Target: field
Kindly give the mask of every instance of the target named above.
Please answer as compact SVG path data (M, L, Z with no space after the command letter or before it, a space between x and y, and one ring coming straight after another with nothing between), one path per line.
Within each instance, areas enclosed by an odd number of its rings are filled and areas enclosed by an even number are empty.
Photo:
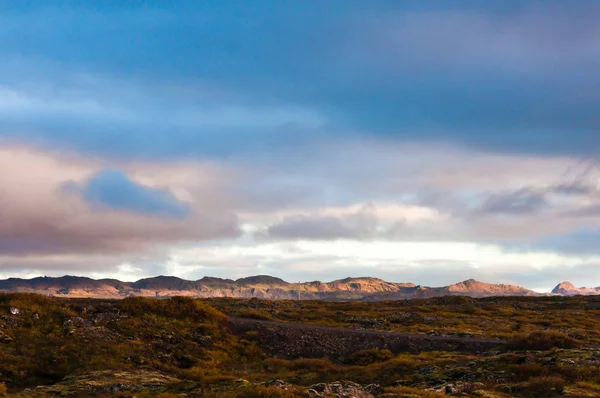
M375 302L371 303L178 298L166 299L129 298L119 301L84 299L60 299L28 294L0 294L0 394L25 397L47 396L196 397L434 397L448 395L482 397L600 397L600 298L594 297L485 298L447 297L423 300Z

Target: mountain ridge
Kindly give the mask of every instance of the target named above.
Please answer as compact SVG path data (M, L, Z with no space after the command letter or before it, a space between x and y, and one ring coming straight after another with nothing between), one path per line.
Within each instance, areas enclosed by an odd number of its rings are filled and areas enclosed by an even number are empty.
M577 287L572 283L567 281L563 281L556 286L552 291L552 294L568 296L581 295L596 295L600 294L600 287Z
M315 281L291 283L270 275L257 275L234 280L206 276L197 280L188 280L172 276L161 275L132 282L123 282L116 279L96 279L67 275L60 277L38 277L30 279L12 278L0 280L0 292L27 292L62 297L121 298L133 296L156 297L188 296L201 298L214 297L224 297L278 299L349 300L387 300L436 297L458 295L477 297L500 296L538 296L545 295L516 285L492 284L470 279L446 286L431 287L409 283L388 282L375 277L349 277L328 282ZM600 288L577 288L566 281L554 287L553 295L600 294Z

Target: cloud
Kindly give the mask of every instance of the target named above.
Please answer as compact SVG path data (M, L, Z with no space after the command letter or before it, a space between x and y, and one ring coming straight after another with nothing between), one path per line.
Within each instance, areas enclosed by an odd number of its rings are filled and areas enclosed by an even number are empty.
M191 210L188 204L180 202L169 190L152 188L141 185L131 180L127 175L120 171L107 169L96 172L82 187L71 186L71 190L80 190L83 199L99 210L111 209L119 211L126 211L178 218L188 216Z
M536 249L551 250L563 253L585 255L600 255L600 247L597 245L600 238L600 228L596 227L591 227L581 226L565 234L546 236L532 241L528 247Z
M236 18L221 7L201 4L170 5L153 1L141 7L29 6L8 10L0 19L1 58L0 75L0 138L13 142L38 143L60 149L68 148L109 157L170 158L209 156L262 156L321 140L324 136L360 140L376 137L394 141L446 142L470 145L496 152L562 154L597 157L600 152L597 106L598 94L588 82L598 80L598 6L590 1L571 4L450 5L439 1L426 6L390 3L366 6L357 2L334 2L326 7L302 3L274 8L259 3L259 11L237 5ZM300 21L311 20L310 27Z
M526 280L513 275L526 264L532 275L543 275L543 268L576 267L596 261L590 238L584 247L575 245L579 237L567 238L581 228L600 229L600 216L578 217L572 211L588 208L597 198L594 173L588 173L585 180L572 179L570 174L580 175L577 158L493 154L449 145L393 144L387 141L366 141L358 146L352 142L338 141L336 146L323 143L300 153L292 150L258 161L251 158L235 158L219 162L212 160L119 160L20 147L0 147L0 168L20 173L0 173L0 266L4 273L63 273L91 275L116 275L125 263L130 276L166 273L187 277L239 275L270 273L289 279L301 279L308 271L321 279L334 279L349 272L400 281L413 275L416 282L434 284L451 274L472 277L498 271L490 281L517 282ZM544 205L539 212L512 203L535 192L544 197ZM484 213L477 207L494 197L493 213ZM188 211L185 216L171 217L174 205L176 216L182 203ZM77 190L64 190L64 184L70 181ZM428 272L440 278L427 277Z
M339 216L317 215L298 215L284 218L280 223L269 226L267 232L268 236L273 239L308 239L319 240L342 239L364 239L373 237L378 223L376 208L372 205L365 205L358 211Z
M58 154L19 147L0 147L0 169L5 170L19 170L18 173L0 173L0 255L15 257L13 261L5 257L2 265L7 266L22 262L16 260L21 257L51 256L102 255L109 257L135 253L145 253L150 256L164 246L234 236L238 234L237 218L225 204L222 198L225 194L217 182L219 173L218 169L199 165L178 172L178 165L109 164L104 161L65 153ZM184 207L181 200L175 200L173 192L183 197L187 192L174 177L169 185L164 176L179 174L192 179L195 183L186 187L193 191L198 190ZM119 168L141 182L135 184L122 176L101 171ZM68 183L85 189L76 194L63 188ZM185 218L180 217L182 209L191 209ZM86 266L85 257L78 257L83 270ZM155 215L175 215L178 217L156 217ZM93 201L94 206L87 202L86 198Z
M534 213L540 211L546 206L545 194L526 189L522 189L514 192L505 192L492 194L483 202L479 209L482 213L489 214L520 215Z
M531 245L531 251L569 253L558 260L574 265L577 251L586 257L600 222L597 161L600 155L598 93L591 83L600 79L599 5L585 1L569 4L557 2L371 2L333 0L323 6L301 1L273 7L265 2L235 6L237 12L206 2L149 2L125 7L115 0L92 6L21 4L6 8L0 20L0 267L48 270L106 268L142 273L162 265L181 275L216 269L242 274L261 270L300 275L311 269L331 268L330 276L347 269L382 272L385 276L422 268L438 276L451 269L456 275L475 273L477 261L453 251L465 244L498 246L504 260L510 250ZM351 259L352 244L337 246L348 253L324 253L322 246L296 243L334 244L357 241L366 252L401 243L413 249L424 243L451 242L444 258L415 260L416 269L387 259L385 271L371 259L362 264ZM194 246L213 248L202 264L179 262L176 252ZM258 253L241 248L247 243L257 244ZM228 246L239 248L237 257L228 254ZM503 263L497 269L514 270Z
M324 242L304 240L292 242L229 242L225 246L208 244L198 247L174 251L167 265L169 273L195 279L208 275L233 278L255 274L270 274L292 281L323 280L327 281L348 276L372 276L398 282L413 282L431 286L446 285L470 278L475 278L492 283L509 283L523 285L538 289L550 290L556 283L567 278L581 281L584 276L589 278L586 284L595 283L600 285L596 270L600 263L600 256L580 256L576 254L558 254L542 250L518 251L507 249L494 245L461 242L386 242L342 240Z

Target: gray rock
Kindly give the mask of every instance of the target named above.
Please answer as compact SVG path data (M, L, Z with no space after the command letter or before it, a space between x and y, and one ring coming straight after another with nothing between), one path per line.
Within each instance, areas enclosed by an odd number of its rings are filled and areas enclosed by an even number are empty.
M368 392L375 396L376 396L380 395L384 393L384 390L382 386L378 384L374 383L366 386L364 389Z
M421 369L420 368L419 374L424 375L430 374L434 372L436 369L436 367L434 366L427 366Z
M307 391L311 396L319 398L331 397L340 398L374 398L374 395L358 384L350 381L338 381L330 383L319 383L308 388Z
M282 380L276 379L278 380L270 380L263 383L261 383L265 386L270 387L274 387L278 388L282 390L288 390L289 386L289 384Z

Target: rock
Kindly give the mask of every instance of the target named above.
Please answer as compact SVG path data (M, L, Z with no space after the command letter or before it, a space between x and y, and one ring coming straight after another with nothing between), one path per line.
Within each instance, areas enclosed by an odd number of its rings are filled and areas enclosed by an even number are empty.
M431 388L428 390L439 394L452 395L461 395L470 393L475 390L485 388L484 384L479 382L477 383L467 383L459 381L455 383L443 384L440 386Z
M325 383L319 383L310 387L309 390L311 390L318 393L326 393L324 392L328 389L328 385Z
M63 327L67 328L68 327L77 327L79 328L84 326L85 325L85 321L83 318L79 317L74 317L67 320L63 322Z
M381 319L375 319L360 317L351 316L346 318L343 320L345 323L349 323L356 324L363 328L371 329L378 328L386 328L387 324L385 320Z
M529 355L525 356L523 356L517 359L516 363L520 365L520 364L529 363L533 361L533 357Z
M274 387L278 388L282 390L288 390L289 388L289 384L282 380L279 379L275 380L270 380L263 383L260 383L267 387Z
M18 319L15 317L10 316L0 315L0 322L1 320L3 324L8 327L13 328L17 327L19 324Z
M321 398L329 397L340 398L374 398L374 395L358 384L350 381L338 381L330 383L319 383L308 388L307 391L311 396Z
M459 389L454 385L453 384L449 384L444 387L444 393L448 395L455 394L459 393Z
M375 396L376 396L380 395L384 393L384 390L382 386L378 384L374 383L366 386L364 389L368 392Z
M436 369L436 367L434 366L427 366L421 369L420 368L419 374L424 375L430 374L434 372Z
M10 336L6 334L1 331L0 332L0 343L9 343L14 340L10 337Z

